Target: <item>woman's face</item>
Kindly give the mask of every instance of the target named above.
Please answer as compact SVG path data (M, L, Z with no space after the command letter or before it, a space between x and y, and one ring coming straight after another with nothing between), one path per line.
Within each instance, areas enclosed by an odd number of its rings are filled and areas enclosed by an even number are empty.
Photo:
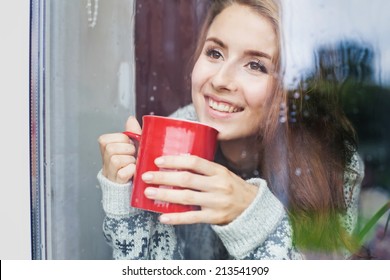
M234 4L224 10L215 18L208 31L202 52L195 64L192 74L192 98L200 121L219 130L219 140L231 140L243 138L257 134L263 118L263 108L267 95L271 94L274 82L273 74L275 69L272 59L276 54L277 48L277 39L271 24L263 17L246 6Z

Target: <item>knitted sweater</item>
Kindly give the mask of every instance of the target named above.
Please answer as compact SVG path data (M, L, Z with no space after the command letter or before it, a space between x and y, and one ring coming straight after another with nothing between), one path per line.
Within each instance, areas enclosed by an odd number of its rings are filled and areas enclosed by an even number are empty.
M266 181L260 178L252 178L246 181L260 188L252 204L242 213L242 214L229 224L223 226L204 224L182 225L176 226L161 224L158 220L159 214L134 208L129 205L132 186L132 182L125 184L114 183L105 178L100 171L97 177L102 191L102 203L106 216L103 223L103 232L108 243L113 247L113 259L302 259L306 256L295 248L292 239L292 229L284 206L273 194L268 187ZM358 155L355 153L345 175L344 193L347 209L345 216L341 217L343 224L348 232L352 232L357 222L357 205L363 171L363 165ZM193 106L189 105L180 109L172 115L172 117L190 120L198 120Z

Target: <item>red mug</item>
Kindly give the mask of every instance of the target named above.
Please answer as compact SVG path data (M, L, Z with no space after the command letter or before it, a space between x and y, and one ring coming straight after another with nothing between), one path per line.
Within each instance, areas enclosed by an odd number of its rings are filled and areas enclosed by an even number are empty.
M156 171L161 170L154 164L154 160L158 157L166 155L194 155L209 160L213 160L215 155L218 131L212 127L196 122L183 120L151 115L145 115L143 118L143 124L142 135L137 134L127 131L123 133L132 139L139 142L137 157L136 169L133 180L133 186L130 204L133 207L160 213L169 213L190 211L199 209L199 206L177 204L149 199L144 195L144 191L148 186L163 188L175 188L171 186L158 186L145 183L141 178L142 174L148 171Z

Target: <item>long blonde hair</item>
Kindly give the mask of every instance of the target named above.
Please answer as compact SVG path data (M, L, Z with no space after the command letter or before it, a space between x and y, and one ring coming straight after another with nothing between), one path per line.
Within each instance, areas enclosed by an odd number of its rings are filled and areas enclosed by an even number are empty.
M353 151L353 139L354 132L343 113L336 109L326 113L332 121L325 121L320 115L308 122L303 116L303 111L307 109L300 105L303 101L291 96L298 92L302 98L306 89L300 88L292 93L284 89L282 85L283 70L281 66L282 43L280 27L281 23L281 6L278 0L212 0L201 31L194 57L194 63L201 53L208 30L216 16L226 8L234 4L247 6L268 20L272 25L277 38L278 49L273 59L277 71L275 88L266 101L264 123L259 124L259 138L262 148L259 152L263 159L259 167L260 174L266 179L271 190L286 206L294 232L294 240L296 245L305 249L312 249L326 251L337 251L341 248L355 249L354 245L339 221L339 215L346 211L343 190L343 175L350 155L344 141L349 140ZM330 100L321 100L313 98L307 105L313 110L322 103ZM293 106L295 111L294 124L289 123L289 111ZM314 94L317 89L311 89ZM331 106L338 105L331 102Z

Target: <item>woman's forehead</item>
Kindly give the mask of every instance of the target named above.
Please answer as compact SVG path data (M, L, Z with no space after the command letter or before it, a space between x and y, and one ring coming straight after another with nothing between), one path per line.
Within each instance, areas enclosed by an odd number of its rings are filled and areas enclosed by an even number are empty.
M215 17L208 30L206 38L217 38L222 42L228 46L239 46L244 49L252 51L260 51L268 54L272 57L275 55L278 48L277 44L278 40L272 24L269 19L248 7L241 5L233 4L223 10L220 14Z

